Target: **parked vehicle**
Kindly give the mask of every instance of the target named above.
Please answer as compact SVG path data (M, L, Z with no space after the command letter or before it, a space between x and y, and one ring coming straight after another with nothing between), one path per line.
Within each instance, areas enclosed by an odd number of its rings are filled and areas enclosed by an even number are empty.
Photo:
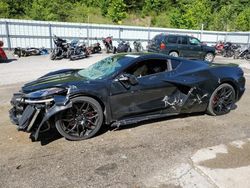
M185 113L202 112L206 112L212 116L227 114L230 110L235 108L235 103L240 100L245 90L245 80L243 71L238 65L205 63L200 61L193 61L169 56L157 53L142 53L139 55L137 53L132 55L120 54L108 57L85 69L69 69L52 72L45 75L32 82L25 84L21 89L19 93L15 93L11 101L12 107L10 111L10 117L12 122L17 125L19 130L31 132L31 138L37 140L40 132L54 126L61 135L70 140L80 140L90 138L97 134L102 126L109 125L116 127L141 121Z
M236 44L234 44L230 42L226 42L224 45L223 55L222 53L223 57L233 57L235 52L239 47L240 49L240 46Z
M13 54L19 57L35 56L38 55L44 55L48 54L48 53L47 49L43 48L33 48L35 47L25 48L18 47L14 49L14 53Z
M250 46L248 47L243 49L241 48L236 49L234 52L234 59L239 59L239 58L243 59L250 60Z
M3 41L0 41L0 63L6 61L8 59L5 52L4 52L3 48L2 48L4 44Z
M112 37L110 36L108 37L107 37L103 39L103 43L106 49L106 52L109 53L113 52L114 50L114 48L112 42Z
M119 53L128 52L132 52L132 50L130 46L130 43L125 41L121 41L119 42L117 47L114 47L114 53Z
M87 47L90 52L90 53L94 54L95 53L100 53L102 49L101 50L101 46L99 42L97 41L97 42L92 44L88 47ZM97 38L95 39L97 40Z
M69 58L69 45L70 45L67 41L67 40L61 38L56 36L55 34L53 38L53 39L55 46L55 47L52 51L50 57L51 60L53 60L65 58Z
M140 41L137 40L133 42L135 52L139 52L143 51L143 49L142 45Z
M80 41L75 39L74 41L73 39L69 45L68 54L70 60L75 60L84 58L88 57L89 53L87 49L86 45L84 41Z
M215 49L214 47L210 47L201 42L197 38L190 36L183 35L163 34L163 33L155 36L150 42L148 46L148 51L151 52L157 52L166 54L171 56L178 57L183 57L191 59L199 59L211 62L214 60L215 54Z

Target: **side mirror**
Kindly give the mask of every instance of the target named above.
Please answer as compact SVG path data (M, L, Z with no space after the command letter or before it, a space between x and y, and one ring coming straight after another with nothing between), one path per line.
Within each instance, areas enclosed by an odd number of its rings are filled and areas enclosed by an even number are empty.
M117 79L122 82L127 82L132 85L137 85L138 83L137 77L135 75L129 74L123 74Z

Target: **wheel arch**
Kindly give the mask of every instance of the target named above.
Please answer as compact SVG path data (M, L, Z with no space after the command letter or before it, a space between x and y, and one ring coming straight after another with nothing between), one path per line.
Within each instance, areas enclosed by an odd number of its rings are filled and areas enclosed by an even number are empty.
M70 95L70 99L83 96L85 97L89 97L94 99L100 104L103 111L104 117L104 122L107 124L111 123L110 122L110 116L108 111L109 111L106 104L101 100L101 98L95 95L87 93L77 93Z
M180 52L178 50L174 49L173 50L169 50L169 51L168 55L169 54L173 52L176 52L179 56L180 54Z
M221 81L219 85L217 87L223 84L225 84L225 83L230 85L234 88L236 95L235 96L237 100L238 98L238 92L239 94L238 88L236 84L233 80L227 79L222 81Z
M214 55L216 54L215 51L210 51L212 50L208 51L207 50L206 54L211 53Z
M106 107L102 100L98 97L94 95L85 93L78 93L70 95L70 99L83 96L88 97L90 97L96 100L101 106L103 111L104 111Z

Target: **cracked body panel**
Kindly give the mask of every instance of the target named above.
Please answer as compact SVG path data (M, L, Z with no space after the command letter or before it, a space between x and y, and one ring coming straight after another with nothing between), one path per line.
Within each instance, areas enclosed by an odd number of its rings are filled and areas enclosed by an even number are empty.
M87 114L96 117L93 113L102 111L104 117L102 124L110 124L117 126L133 123L145 120L157 118L184 113L201 112L206 111L211 95L218 86L223 83L230 83L235 90L236 96L235 102L239 100L243 94L245 89L245 80L242 70L236 66L217 65L171 57L159 54L142 54L130 55L122 54L107 58L86 69L68 69L49 73L32 82L25 84L19 93L13 95L11 103L13 107L10 111L10 117L13 123L17 125L19 130L30 132L34 135L34 140L38 139L39 132L47 128L48 122L52 127L58 119L62 118L62 114L73 108L73 102L75 98L84 97L83 100L95 100L89 103L92 107L92 112ZM85 114L81 113L76 119L83 118L82 123L91 122ZM89 101L86 101L76 108L90 108L83 105Z

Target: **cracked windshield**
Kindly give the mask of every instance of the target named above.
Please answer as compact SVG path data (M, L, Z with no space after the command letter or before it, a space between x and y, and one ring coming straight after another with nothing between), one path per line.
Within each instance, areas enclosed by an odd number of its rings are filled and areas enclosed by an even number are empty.
M122 65L120 64L119 57L108 57L96 63L85 69L79 71L78 74L83 77L87 77L86 78L91 80L100 79L104 78L111 75L117 71Z

